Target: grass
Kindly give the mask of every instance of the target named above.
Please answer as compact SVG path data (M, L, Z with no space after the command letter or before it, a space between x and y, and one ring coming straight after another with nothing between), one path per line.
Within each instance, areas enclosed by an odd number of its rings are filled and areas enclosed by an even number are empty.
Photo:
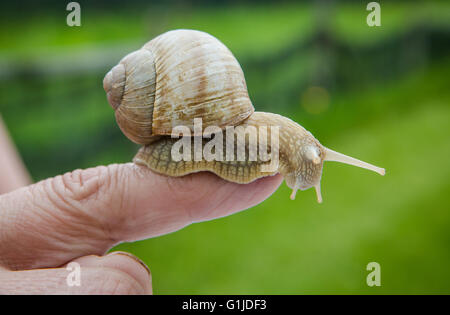
M450 28L450 4L445 2L440 2L426 1L422 2L418 1L409 3L395 3L388 1L380 2L381 12L381 27L367 27L366 18L370 12L365 10L368 2L363 2L357 5L353 4L340 5L337 7L335 17L332 24L336 36L354 44L363 44L373 42L381 41L407 30L413 25L422 25L446 28Z
M386 38L407 29L416 23L420 23L448 28L450 19L450 7L446 2L428 2L424 3L382 3L382 28L367 28L366 20L367 12L364 4L342 4L330 8L322 20L315 20L316 8L310 4L291 3L272 5L238 6L213 8L182 6L172 6L164 9L157 6L150 6L143 8L123 8L119 11L104 10L98 11L87 9L82 11L82 27L68 27L65 21L67 12L62 8L52 14L27 17L26 21L13 16L5 16L0 22L0 41L1 45L0 56L24 60L55 52L66 53L70 50L100 46L108 46L115 43L138 46L164 31L179 28L189 28L202 30L210 33L222 40L240 59L247 56L260 57L275 54L295 42L300 42L310 36L318 26L327 25L338 37L355 44L369 43Z

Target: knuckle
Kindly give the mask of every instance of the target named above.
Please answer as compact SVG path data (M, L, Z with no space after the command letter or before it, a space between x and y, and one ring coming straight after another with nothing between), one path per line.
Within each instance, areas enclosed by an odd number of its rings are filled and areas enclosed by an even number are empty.
M104 174L108 172L107 167L101 166L93 169L83 170L76 170L62 175L60 181L62 190L69 196L75 200L80 201L87 199L91 197L95 197L105 183L108 184L107 179L108 177Z
M118 165L111 165L109 166L101 166L84 170L77 170L43 181L42 184L43 189L38 189L39 193L44 195L44 199L48 200L52 208L62 211L64 215L70 215L72 220L64 220L65 222L69 221L73 224L77 224L85 227L87 225L95 227L94 230L100 232L109 239L113 237L112 228L116 222L120 222L121 208L123 203L122 194L117 193L118 186L123 184L121 182L123 176ZM43 208L48 208L44 204Z
M83 170L77 170L49 179L47 183L44 183L44 187L48 195L57 197L66 203L84 203L93 200L97 202L101 201L102 195L110 195L116 188L118 181L118 169L116 165L109 166L99 166L94 168Z

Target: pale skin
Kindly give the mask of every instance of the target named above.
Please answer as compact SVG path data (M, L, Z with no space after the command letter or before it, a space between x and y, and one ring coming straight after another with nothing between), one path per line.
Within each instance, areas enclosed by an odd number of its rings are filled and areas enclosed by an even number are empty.
M175 178L157 174L145 167L131 163L103 166L82 170L77 170L32 184L30 179L0 119L0 294L149 294L153 292L150 270L138 258L123 252L106 253L117 243L146 239L176 231L192 223L223 217L251 207L263 201L275 191L282 182L282 177L278 175L266 177L245 185L228 182L210 173L203 172ZM69 271L64 266L73 261L81 265L81 286L68 286L66 281Z

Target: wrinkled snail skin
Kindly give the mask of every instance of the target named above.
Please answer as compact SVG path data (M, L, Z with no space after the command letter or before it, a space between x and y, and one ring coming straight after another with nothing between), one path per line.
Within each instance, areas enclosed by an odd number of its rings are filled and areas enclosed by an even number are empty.
M259 178L279 173L284 176L287 184L292 190L291 199L295 198L296 191L315 187L318 201L322 202L320 183L324 161L336 161L368 169L384 175L385 170L334 151L322 146L312 134L290 119L273 113L255 112L248 95L244 75L239 64L232 54L219 40L204 32L189 30L175 30L163 34L150 41L138 50L129 54L107 73L103 82L108 101L115 111L116 121L125 135L134 142L143 145L133 160L137 164L144 165L156 172L170 176L180 176L202 171L211 171L226 180L242 184L251 182ZM227 137L227 126L244 127L233 129L237 139L244 134L241 139L245 139L245 159L238 159L237 144L235 145L232 159L225 158L226 141L223 141L223 156L216 160L194 158L195 149L191 150L191 158L187 160L175 160L172 155L172 149L179 139L171 138L173 127L186 126L194 133L194 118L201 118L203 135L207 127L217 126L219 130L223 130L223 140ZM250 137L245 136L246 127L254 127L259 132L261 126L267 130L267 152L277 154L276 168L267 168L274 161L256 154L256 158L250 159ZM271 141L271 127L278 127L278 147L273 147ZM203 151L211 139L206 137L201 140L201 145L198 149ZM191 148L194 148L194 137L191 137Z
M273 113L255 112L239 126L244 128L236 128L232 131L235 135L233 145L233 160L226 160L226 145L227 131L223 131L223 148L220 160L207 161L203 155L200 161L194 161L194 146L192 141L190 158L186 161L174 161L171 153L173 145L180 139L165 137L141 148L134 159L134 163L145 165L159 173L175 176L181 176L200 171L210 171L227 180L239 183L249 183L260 177L281 173L286 179L290 179L290 170L295 169L298 173L295 177L301 176L303 184L311 186L319 181L322 164L320 160L321 145L308 131L288 118ZM266 137L268 158L263 160L260 155L256 154L254 162L250 159L249 148L250 135L244 133L252 126L257 130L261 127L266 127L267 133ZM279 158L278 164L275 169L266 172L262 169L263 165L269 166L271 162L270 156L272 152L270 127L278 127L279 150L278 154ZM305 156L305 152L297 148L315 148L319 154L319 162L316 164ZM238 139L245 139L245 152L243 160L239 160L237 155ZM203 138L201 149L202 153L210 138Z

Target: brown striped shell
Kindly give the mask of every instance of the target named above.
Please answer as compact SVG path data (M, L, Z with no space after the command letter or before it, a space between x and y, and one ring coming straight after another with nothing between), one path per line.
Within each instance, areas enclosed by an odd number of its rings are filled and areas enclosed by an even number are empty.
M214 37L204 32L191 30L173 30L165 33L155 38L136 51L129 54L106 74L103 83L110 104L115 110L116 120L124 134L133 141L140 144L148 144L160 135L170 135L173 127L181 125L189 127L193 132L193 118L202 118L202 127L217 126L223 128L228 125L236 125L254 113L254 108L249 98L243 72L237 60L224 44Z

